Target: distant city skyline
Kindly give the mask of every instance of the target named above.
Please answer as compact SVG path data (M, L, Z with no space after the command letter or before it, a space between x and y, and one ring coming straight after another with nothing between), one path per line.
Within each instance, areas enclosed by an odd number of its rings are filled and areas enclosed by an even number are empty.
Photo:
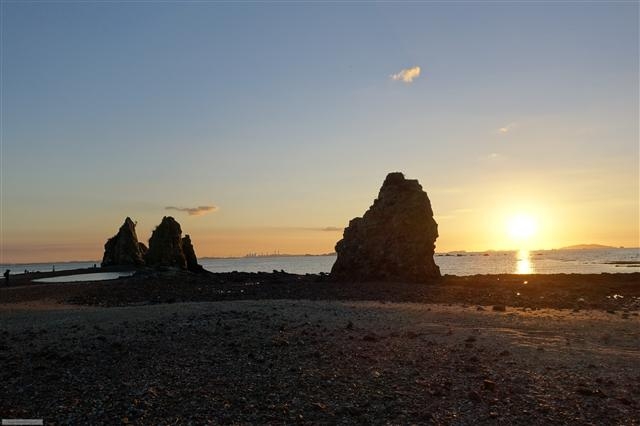
M37 2L0 1L1 51L1 150L0 263L100 259L106 239L114 235L126 216L138 221L138 237L145 242L165 214L177 218L201 257L242 256L250 252L331 253L350 219L362 215L373 202L387 172L398 171L420 182L430 198L439 228L436 252L460 250L547 249L588 243L640 247L639 60L638 2L274 3L152 2Z

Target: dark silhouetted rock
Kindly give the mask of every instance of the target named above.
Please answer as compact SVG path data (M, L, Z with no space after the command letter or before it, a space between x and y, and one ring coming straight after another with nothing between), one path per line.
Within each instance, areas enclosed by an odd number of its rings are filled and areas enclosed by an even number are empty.
M182 248L186 262L187 269L192 272L200 272L204 271L203 267L198 264L196 254L189 235L187 234L182 240Z
M128 216L116 235L108 240L105 244L105 250L101 266L142 266L145 264L144 257L144 251L142 251L143 244L139 243L135 229L135 224Z
M139 241L138 245L143 258L143 260L145 256L148 251L148 249L147 247L144 243L140 242Z
M434 219L429 198L417 180L407 180L402 173L394 172L387 176L374 203L362 217L351 220L344 232L343 239L336 244L337 259L331 271L331 279L335 281L389 281L430 282L440 277L440 271L434 260L435 241L438 237L437 224Z
M167 216L160 223L153 232L149 242L149 248L146 254L145 258L147 266L157 266L174 267L182 269L187 269L187 264L182 247L182 231L179 223L173 217Z

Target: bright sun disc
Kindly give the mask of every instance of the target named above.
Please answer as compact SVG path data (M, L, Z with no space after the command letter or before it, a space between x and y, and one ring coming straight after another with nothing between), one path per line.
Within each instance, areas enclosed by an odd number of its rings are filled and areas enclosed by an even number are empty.
M518 240L523 240L528 239L534 235L536 231L537 227L536 221L530 216L526 215L519 215L510 219L508 223L508 232L511 238Z

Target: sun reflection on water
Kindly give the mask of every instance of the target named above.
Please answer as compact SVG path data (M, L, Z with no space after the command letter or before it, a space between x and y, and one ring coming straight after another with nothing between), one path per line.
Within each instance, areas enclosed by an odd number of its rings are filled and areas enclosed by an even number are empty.
M515 274L533 274L534 270L533 265L530 258L530 254L528 250L523 249L518 251L517 255L516 270Z

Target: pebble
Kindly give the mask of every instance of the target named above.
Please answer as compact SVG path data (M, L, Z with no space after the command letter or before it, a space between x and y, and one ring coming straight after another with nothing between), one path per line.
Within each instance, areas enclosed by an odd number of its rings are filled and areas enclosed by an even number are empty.
M484 389L491 391L495 391L496 387L496 383L490 380L486 379L483 381L483 385Z

